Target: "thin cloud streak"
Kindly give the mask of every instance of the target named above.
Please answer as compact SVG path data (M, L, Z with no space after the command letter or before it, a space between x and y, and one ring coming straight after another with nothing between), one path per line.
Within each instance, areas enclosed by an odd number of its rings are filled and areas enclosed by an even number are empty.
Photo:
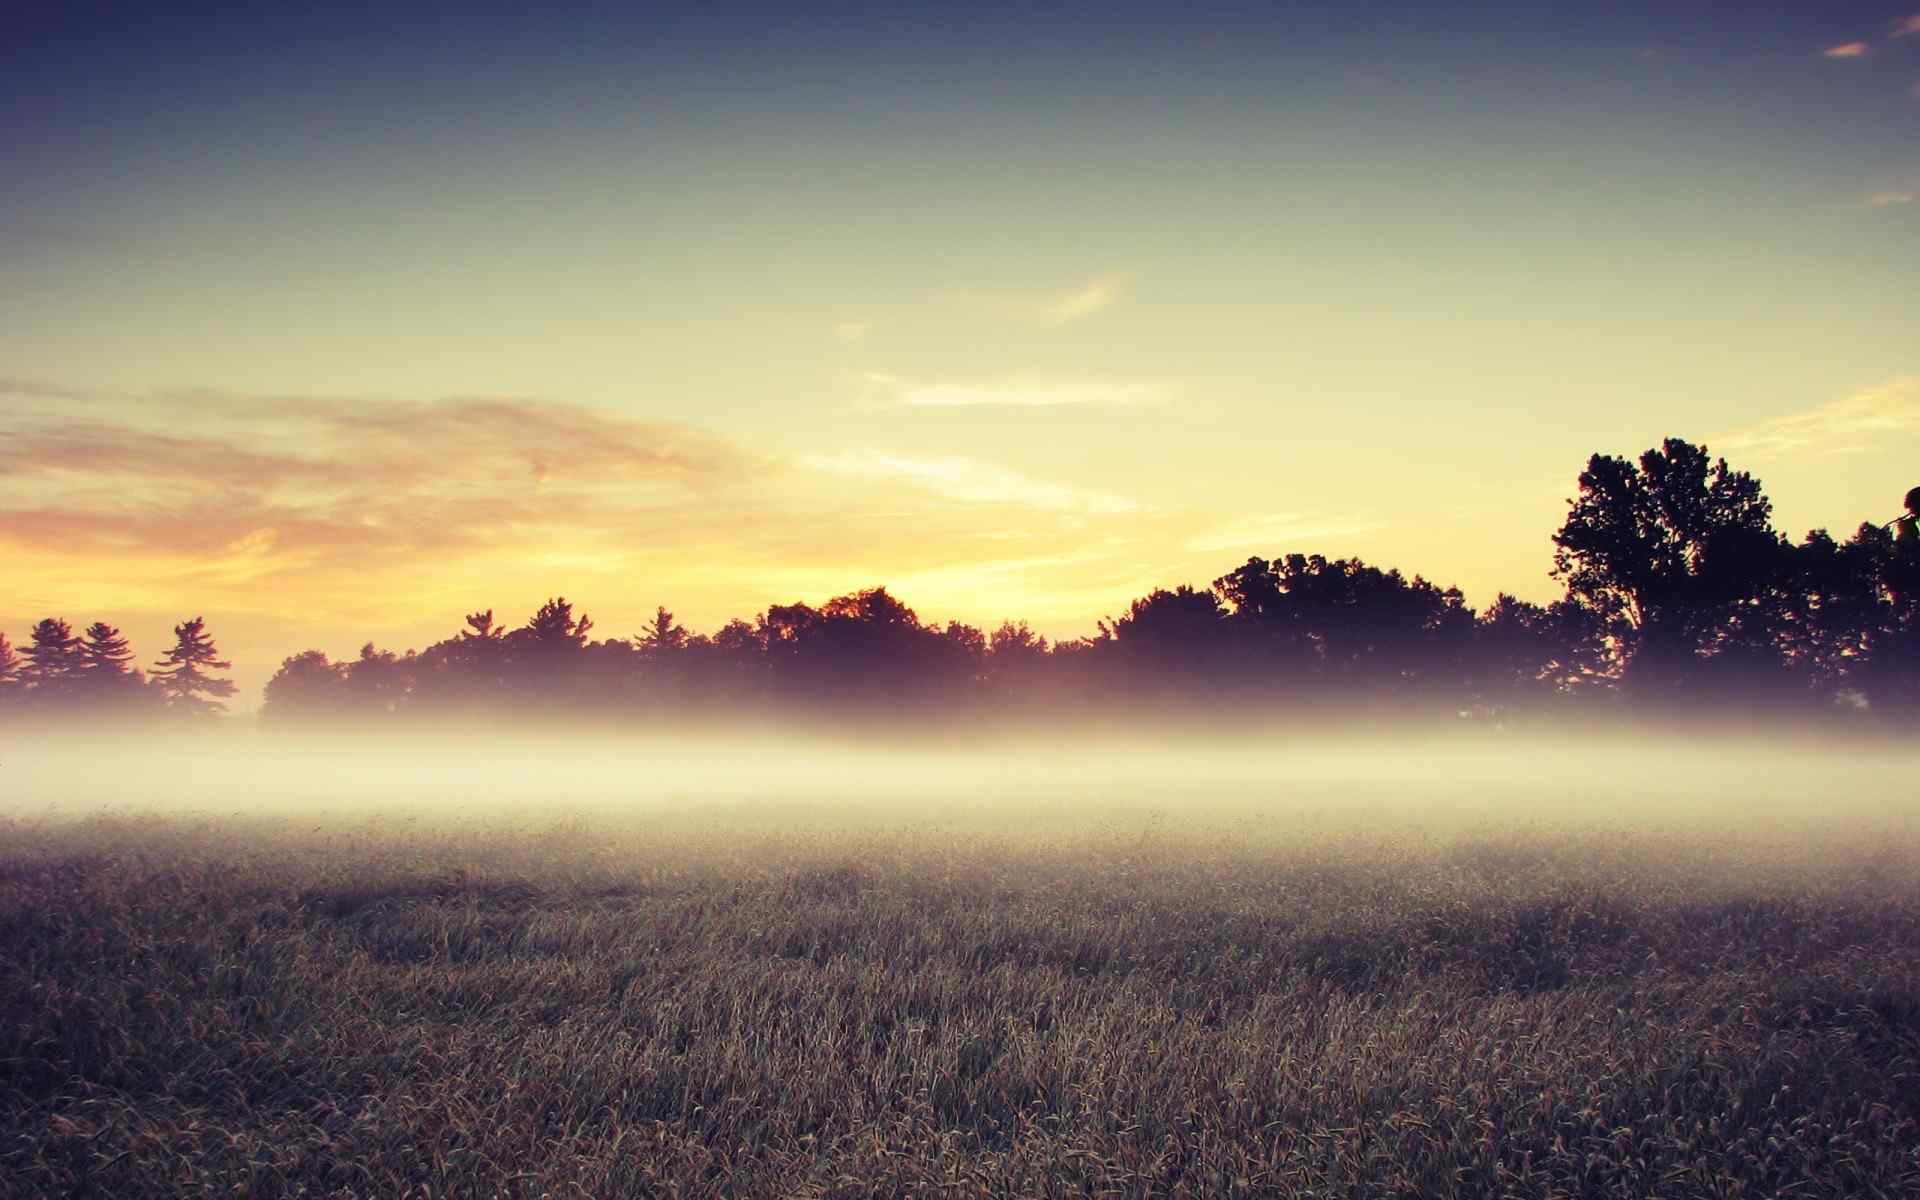
M1039 294L963 293L959 298L993 316L1039 326L1063 326L1081 321L1109 308L1122 299L1131 281L1130 274L1111 270L1065 291Z
M1723 435L1709 443L1716 451L1757 461L1790 457L1843 455L1865 451L1888 437L1920 433L1920 375L1897 378L1874 388L1799 413L1789 414Z
M1831 46L1823 51L1823 57L1834 60L1850 60L1863 58L1868 54L1869 48L1866 42L1860 41L1854 41Z
M1167 386L1157 382L1090 379L1013 379L993 381L913 381L882 373L867 373L862 382L885 395L888 406L919 408L1046 408L1078 406L1136 407L1163 404L1170 398Z
M1043 307L1040 313L1042 318L1054 323L1067 323L1079 320L1107 308L1120 297L1125 281L1120 274L1109 274L1090 281L1082 287L1062 295Z
M813 459L764 456L693 429L634 420L583 406L490 397L418 403L165 392L101 407L25 403L0 414L0 549L22 594L66 597L84 606L108 596L127 607L247 610L312 625L377 611L388 622L446 612L449 597L595 585L621 596L635 579L666 589L690 610L728 611L792 598L769 593L776 581L806 576L838 590L889 579L1000 577L1010 560L1004 544L978 537L983 523L1024 532L1019 560L1071 573L1074 548L1124 532L1143 510L1127 498L1045 481L979 460L848 451ZM987 598L956 583L951 595L974 605Z
M1033 480L1016 472L963 457L918 458L870 450L853 450L830 455L808 455L800 461L808 468L846 477L900 481L914 484L944 497L970 503L1011 504L1045 510L1109 514L1137 512L1140 505L1119 496Z
M1920 12L1896 20L1888 36L1895 39L1911 36L1920 35Z

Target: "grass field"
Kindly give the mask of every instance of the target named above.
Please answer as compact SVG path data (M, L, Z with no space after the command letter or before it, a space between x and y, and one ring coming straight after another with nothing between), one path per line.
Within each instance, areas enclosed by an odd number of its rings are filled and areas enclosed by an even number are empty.
M992 822L803 817L739 807L638 821L498 825L110 817L0 825L0 1192L7 1195L616 1196L1117 1195L1920 1196L1920 864L1912 840L1694 839L1607 831L1304 836L1262 821L1064 818L997 833Z

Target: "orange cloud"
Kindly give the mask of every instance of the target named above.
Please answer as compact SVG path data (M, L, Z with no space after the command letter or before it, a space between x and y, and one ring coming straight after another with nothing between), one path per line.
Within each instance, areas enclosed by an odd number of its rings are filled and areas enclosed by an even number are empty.
M13 387L0 421L0 550L25 582L14 599L89 607L104 595L121 604L273 612L338 623L377 607L398 621L456 614L457 604L548 589L625 593L633 579L646 579L650 595L716 618L795 598L790 589L803 581L817 594L901 579L940 580L971 607L999 599L953 581L1040 570L1065 589L1087 544L1115 534L1139 506L1106 493L1038 480L987 462L871 452L784 459L761 455L689 427L630 419L587 406L506 398L467 398L421 403L175 392L129 402ZM1021 531L1018 553L981 535L982 528Z
M1920 12L1896 20L1890 32L1890 37L1896 39L1909 36L1920 35Z
M1853 41L1832 46L1823 51L1823 57L1830 59L1843 60L1858 59L1867 55L1869 47L1864 41Z

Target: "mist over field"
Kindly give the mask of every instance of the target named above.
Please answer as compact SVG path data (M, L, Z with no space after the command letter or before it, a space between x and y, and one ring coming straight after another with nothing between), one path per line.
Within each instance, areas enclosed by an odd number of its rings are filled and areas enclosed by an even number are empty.
M151 739L15 739L4 750L0 855L0 1196L355 1195L967 1196L1568 1195L1911 1195L1920 1178L1920 822L1910 798L1915 754L1883 741L1844 747L1694 737L1348 736L894 745L771 737L286 738L234 726Z
M1292 827L1473 834L1532 828L1687 828L1739 837L1771 828L1876 831L1920 820L1911 798L1920 749L1880 738L1836 743L1772 729L1758 735L1647 734L1618 730L1566 733L1317 731L1210 735L1114 730L1106 733L887 740L719 730L663 736L547 733L280 733L232 721L225 727L122 731L100 739L37 731L0 743L0 795L11 815L74 819L97 814L353 820L380 814L448 822L529 823L566 819L626 821L778 812L801 822L828 813L896 825L991 822L1009 834L1060 820L1175 820L1181 828L1254 818L1276 836Z
M258 1200L1467 1197L1573 1200L1920 1197L1920 185L1920 0L1811 4L1233 3L685 4L101 4L12 5L0 30L0 1200L244 1196Z

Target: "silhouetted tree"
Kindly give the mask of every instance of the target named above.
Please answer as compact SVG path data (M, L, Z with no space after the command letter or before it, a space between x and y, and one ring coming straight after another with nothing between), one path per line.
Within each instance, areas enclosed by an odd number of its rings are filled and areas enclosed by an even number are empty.
M309 650L285 659L265 688L262 710L263 718L274 721L329 720L339 717L347 710L346 683L346 665L332 663L323 651Z
M353 712L363 715L384 715L396 712L404 707L413 690L413 666L416 656L410 651L404 658L391 651L378 649L371 642L364 644L357 659L344 665L344 700Z
M593 622L584 614L574 618L571 604L562 597L548 600L530 619L526 626L508 635L508 641L520 647L554 651L577 651L585 647Z
M493 610L489 608L481 612L468 614L465 619L466 628L458 635L461 641L487 643L503 640L507 632L503 628L495 624Z
M1214 689L1201 686L1201 680L1214 677L1231 653L1225 610L1213 592L1181 585L1172 590L1158 589L1132 602L1126 613L1111 623L1112 648L1122 669L1128 673L1127 687L1136 695L1150 696L1157 701L1214 699Z
M1875 607L1863 639L1863 652L1847 677L1874 709L1885 715L1920 715L1920 536L1899 536L1884 526L1862 525L1845 549L1857 557L1870 577Z
M697 688L705 702L753 706L765 700L767 669L764 641L754 625L735 617L702 644L699 638L689 645L696 664Z
M1752 475L1730 470L1724 459L1709 462L1707 449L1673 438L1641 455L1637 466L1615 456L1594 455L1579 478L1579 491L1555 540L1554 576L1565 581L1569 595L1605 618L1622 674L1642 694L1669 694L1701 677L1703 661L1719 653L1741 661L1743 670L1770 644L1777 620L1777 588L1785 562L1785 544L1770 526L1771 505Z
M545 602L522 628L514 630L505 637L506 668L516 700L533 700L543 708L567 705L579 680L592 621L584 613L576 617L571 604L563 596Z
M1474 702L1493 712L1506 713L1536 705L1552 697L1590 691L1601 683L1605 648L1600 623L1591 610L1566 599L1545 607L1501 593L1475 623L1468 673Z
M1396 571L1383 571L1358 560L1293 554L1272 562L1257 557L1213 583L1214 591L1230 607L1236 657L1247 664L1261 690L1291 692L1297 700L1336 689L1351 696L1363 694L1394 702L1456 700L1465 686L1474 635L1474 617L1457 588L1442 589L1417 576L1409 580Z
M31 640L24 650L20 677L29 690L29 699L39 707L69 702L76 696L86 660L79 639L65 620L49 617L37 623L31 632Z
M1001 624L988 639L985 660L985 681L994 703L1003 705L1012 700L1029 697L1042 688L1049 659L1048 640L1035 633L1024 621L1016 623L1008 621Z
M138 706L152 698L144 675L133 665L134 655L127 640L118 629L104 622L95 622L87 628L80 650L83 660L77 680L78 691L88 704L124 711Z
M197 617L174 627L176 644L153 668L155 684L172 710L192 715L212 715L225 711L224 699L233 695L236 689L232 681L213 677L206 670L231 671L232 663L219 659L214 642L206 632L203 618Z
M1385 706L1504 714L1613 693L1624 678L1640 699L1685 697L1704 706L1842 696L1884 712L1920 712L1920 536L1899 540L1886 526L1866 526L1844 545L1817 529L1797 548L1776 535L1758 483L1686 442L1671 438L1633 463L1599 454L1590 459L1555 545L1554 570L1569 594L1546 607L1502 594L1478 617L1458 591L1360 561L1299 554L1250 559L1203 589L1156 588L1090 636L1051 644L1024 624L1002 623L990 636L966 622L927 623L883 586L837 596L819 605L771 605L752 623L735 619L708 638L685 629L664 605L633 639L588 640L592 622L562 598L549 599L523 626L506 633L488 610L468 614L463 630L415 655L364 647L358 659L336 665L315 651L286 660L267 688L269 715L352 711L381 720L405 711L522 714L530 706L578 716L671 721L713 705L735 712L773 705L790 714L917 717L979 704L1007 714L1038 703L1099 713L1141 698L1158 705L1348 713ZM66 626L43 622L23 675L60 661ZM102 646L112 647L118 632L97 625Z
M411 662L412 677L409 704L437 711L471 711L496 709L506 702L509 651L506 630L495 622L492 608L465 615L465 626L454 636L429 646Z
M939 669L950 672L961 679L970 682L983 677L987 656L987 637L982 630L969 624L950 620L940 634L940 643L945 652L941 657Z
M18 655L4 632L0 630L0 705L9 702L17 697L20 684L19 674L20 662Z
M654 618L644 630L633 639L639 648L649 656L658 657L669 655L686 647L689 636L688 630L676 623L673 614L663 606L659 606Z
M81 649L84 657L83 671L86 675L114 678L130 677L135 673L132 664L134 656L127 640L118 629L103 622L95 622L87 628Z
M1880 587L1876 548L1873 537L1865 532L1844 544L1836 543L1825 529L1815 529L1790 554L1790 586L1783 588L1775 649L1792 677L1818 696L1831 699L1858 688L1857 674L1869 662L1876 630L1881 629L1888 605Z

